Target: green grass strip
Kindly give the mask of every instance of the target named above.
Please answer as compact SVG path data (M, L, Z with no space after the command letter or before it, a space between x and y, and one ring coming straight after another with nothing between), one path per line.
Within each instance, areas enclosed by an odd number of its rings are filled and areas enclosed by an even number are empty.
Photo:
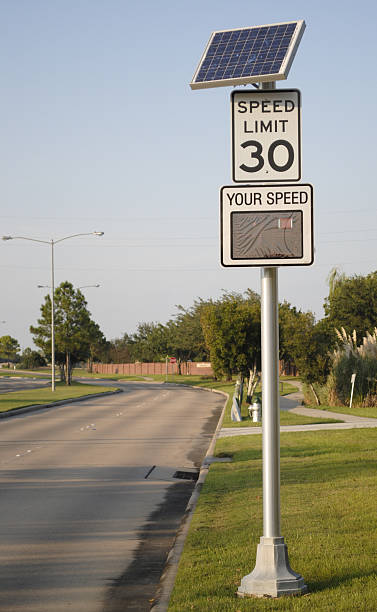
M61 383L57 383L55 392L52 392L50 387L46 387L37 389L31 389L5 393L0 395L0 412L4 412L32 405L42 405L63 400L77 398L88 395L110 391L115 391L116 387L105 387L78 383L74 383L70 386Z
M377 598L376 550L377 516L376 510L377 488L376 464L377 430L356 429L344 431L331 431L281 434L281 530L287 544L291 567L303 576L310 592L306 596L274 599L237 599L236 592L242 577L254 569L257 545L263 532L262 517L262 475L261 436L240 436L218 440L215 453L219 455L232 455L232 462L212 465L204 485L190 526L168 610L172 612L242 612L259 610L345 612L353 610L375 611Z
M324 412L328 411L363 417L372 418L377 418L377 407L366 407L354 405L350 408L349 406L331 406L323 405L317 406L313 404L309 407L320 409L324 411Z
M17 370L10 370L4 369L6 370L0 370L0 377L11 378L31 378L36 379L34 378L42 379L43 381L44 378L49 379L52 377L47 374L42 376L33 372L27 373L23 371L21 372L17 372Z

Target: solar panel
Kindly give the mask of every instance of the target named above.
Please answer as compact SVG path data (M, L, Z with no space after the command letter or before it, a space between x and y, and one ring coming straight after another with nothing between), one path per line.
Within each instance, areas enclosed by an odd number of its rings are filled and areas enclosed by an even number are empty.
M232 30L223 30L213 32L190 85L192 89L239 85L250 83L286 79L297 49L305 28L305 24L303 20L243 28Z

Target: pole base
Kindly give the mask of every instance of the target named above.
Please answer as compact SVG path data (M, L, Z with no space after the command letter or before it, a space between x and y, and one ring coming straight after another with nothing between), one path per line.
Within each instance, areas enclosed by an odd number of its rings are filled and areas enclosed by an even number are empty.
M308 589L304 582L303 577L295 572L290 568L288 557L288 551L283 537L261 537L258 545L255 568L251 573L243 577L237 592L238 597L262 597L266 596L275 598L288 595L301 595L306 593Z

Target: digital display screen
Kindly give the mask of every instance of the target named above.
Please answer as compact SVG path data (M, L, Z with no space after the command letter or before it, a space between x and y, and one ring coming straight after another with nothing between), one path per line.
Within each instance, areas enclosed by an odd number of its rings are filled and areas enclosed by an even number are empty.
M291 211L231 212L231 256L233 260L258 259L299 259L303 257L303 213L299 210L295 211Z

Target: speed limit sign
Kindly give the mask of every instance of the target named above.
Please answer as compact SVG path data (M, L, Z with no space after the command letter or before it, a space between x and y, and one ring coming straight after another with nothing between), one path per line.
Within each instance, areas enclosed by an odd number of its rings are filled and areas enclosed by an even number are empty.
M280 89L276 90L243 91L237 90L231 93L232 127L232 177L234 182L265 182L298 181L301 177L301 132L300 119L301 99L299 89Z

